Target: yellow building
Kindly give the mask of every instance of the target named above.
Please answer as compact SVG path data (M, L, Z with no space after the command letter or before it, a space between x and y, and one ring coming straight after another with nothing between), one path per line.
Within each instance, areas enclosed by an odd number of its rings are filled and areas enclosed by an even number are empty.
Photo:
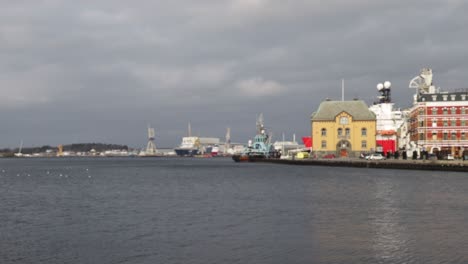
M321 103L317 111L311 115L311 119L313 148L314 152L320 157L326 154L334 154L338 157L358 157L361 152L366 152L375 151L376 143L376 117L374 113L370 111L364 101L359 100L349 101L336 101L326 100Z

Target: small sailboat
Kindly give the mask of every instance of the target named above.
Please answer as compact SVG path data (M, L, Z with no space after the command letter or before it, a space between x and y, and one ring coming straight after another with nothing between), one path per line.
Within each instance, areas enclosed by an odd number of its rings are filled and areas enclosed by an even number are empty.
M23 157L22 150L23 144L23 140L21 140L20 145L18 152L19 153L14 153L14 156L17 157Z

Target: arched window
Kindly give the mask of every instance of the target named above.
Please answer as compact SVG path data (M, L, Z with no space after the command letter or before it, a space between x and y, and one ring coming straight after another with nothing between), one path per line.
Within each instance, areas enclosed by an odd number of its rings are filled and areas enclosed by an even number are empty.
M327 130L324 128L321 129L321 134L322 136L326 136L327 134Z
M346 136L350 136L350 128L346 128L345 131Z
M367 129L366 128L362 128L361 131L361 136L367 136Z
M342 128L338 128L338 132L337 130L338 136L342 136L343 132Z

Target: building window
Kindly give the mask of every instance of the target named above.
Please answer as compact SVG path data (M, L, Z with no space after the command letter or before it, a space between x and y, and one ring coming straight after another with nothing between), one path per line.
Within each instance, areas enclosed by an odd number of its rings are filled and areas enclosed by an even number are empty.
M322 140L321 144L321 148L324 149L327 147L327 143L326 140Z
M364 140L362 141L361 142L361 148L363 149L367 149L367 142L368 141Z
M367 136L367 129L366 128L362 128L361 131L361 136Z
M343 132L342 128L338 128L338 132L337 130L338 136L342 136Z
M461 126L466 126L466 120L465 119L461 119Z
M456 114L456 108L454 107L451 108L451 113L452 115Z
M437 127L437 120L435 119L433 120L432 121L432 127Z
M424 122L425 121L421 120L419 122L419 127L424 127Z
M446 115L448 114L448 109L446 108L443 109L443 114Z
M419 108L419 115L424 115L424 108Z
M451 100L454 101L455 101L456 97L456 95L455 94L451 94L453 95L449 95L451 96Z
M419 140L424 140L424 133L419 133Z
M456 134L457 133L453 132L451 134L451 140L456 140Z
M433 101L437 101L437 95L432 95L432 99Z
M432 132L432 140L437 140L437 133L436 132Z
M448 120L444 119L446 120L443 120L443 125L444 127L448 126Z
M435 107L431 109L432 111L432 115L437 115L437 107L436 109Z
M462 107L460 110L461 114L465 114L466 112L465 107Z
M443 134L443 140L448 140L448 134L449 133L445 132Z
M350 128L346 128L345 130L345 134L346 136L350 136Z
M443 101L447 101L448 95L443 95Z
M348 117L342 116L344 117L340 117L340 124L343 125L347 125L349 121L348 122Z
M462 100L464 101L466 99L466 95L461 95Z
M453 119L451 121L451 126L456 126L456 121L457 120Z
M322 136L326 136L327 134L327 130L324 128L321 129L321 134Z
M465 132L461 132L461 140L465 140L466 139Z

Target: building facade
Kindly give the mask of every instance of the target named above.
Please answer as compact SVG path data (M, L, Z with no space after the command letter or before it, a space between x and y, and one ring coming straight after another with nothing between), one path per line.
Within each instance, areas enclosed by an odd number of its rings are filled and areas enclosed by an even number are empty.
M319 157L329 154L334 154L339 157L358 157L361 152L370 152L375 150L376 146L376 117L374 113L370 111L365 103L361 100L345 101L335 101L327 100L321 103L317 111L312 114L311 119L313 150L315 154Z
M410 109L408 131L410 138L410 144L413 150L422 151L437 155L440 159L451 155L457 158L461 158L464 151L468 150L468 140L467 136L468 130L467 122L468 116L468 91L450 92L442 92L434 87L432 83L432 69L423 69L420 75L414 78L410 84L410 88L413 84L417 91L414 97L413 107Z
M442 93L418 94L415 105L411 108L409 128L411 142L415 142L416 147L424 151L435 154L441 158L449 154L453 155L455 158L461 157L464 150L468 150L468 140L467 136L468 128L467 122L468 116L468 92L454 92L452 93Z

